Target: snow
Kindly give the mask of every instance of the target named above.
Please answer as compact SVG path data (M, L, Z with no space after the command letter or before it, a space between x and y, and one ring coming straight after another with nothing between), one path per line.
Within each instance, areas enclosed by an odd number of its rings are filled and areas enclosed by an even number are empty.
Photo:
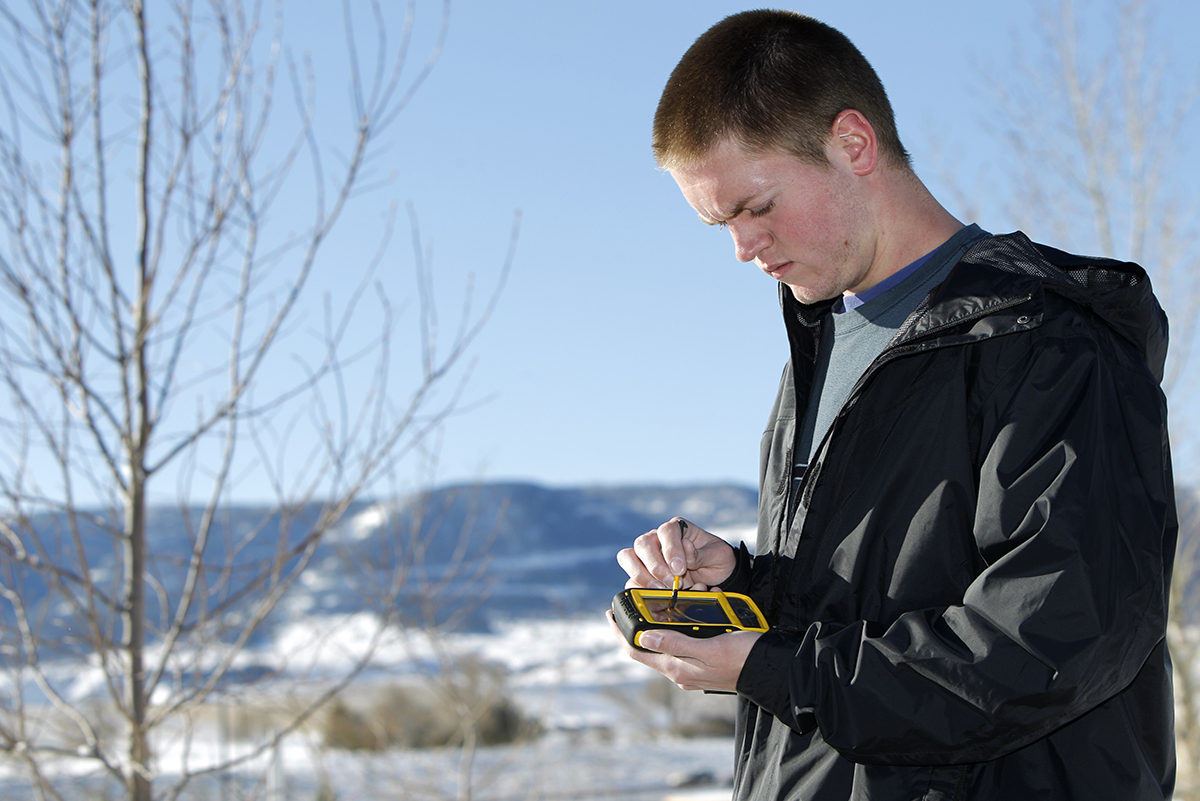
M254 755L249 744L223 741L215 713L206 724L164 731L156 742L160 789L165 789L183 768L193 772L242 753L249 759L235 770L194 780L182 799L317 799L325 788L337 798L367 799L404 797L438 799L469 796L480 801L528 799L601 799L714 801L728 799L734 746L729 738L680 739L663 733L668 709L649 700L645 689L657 674L625 657L601 612L578 619L506 621L490 632L433 637L422 631L385 631L369 668L358 679L350 692L367 692L374 685L410 680L430 669L447 654L502 666L511 696L526 715L538 718L546 733L524 745L481 748L465 754L461 749L397 750L375 753L327 750L312 729L285 736L279 748ZM353 663L379 631L375 619L363 614L340 618L315 617L286 626L268 647L244 655L248 663L267 664L310 681L333 677ZM64 758L53 766L65 799L81 801L115 793L111 784L104 785L89 760ZM0 762L0 798L22 801L35 798L22 767L15 761ZM73 697L96 685L100 670L75 677ZM728 700L670 689L694 704L719 704Z

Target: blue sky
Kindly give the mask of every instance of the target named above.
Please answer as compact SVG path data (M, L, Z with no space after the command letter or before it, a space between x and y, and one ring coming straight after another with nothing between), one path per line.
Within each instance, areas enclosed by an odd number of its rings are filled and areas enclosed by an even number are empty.
M756 482L759 439L786 355L774 280L735 260L727 234L700 224L669 176L656 170L649 148L650 124L659 93L672 67L694 39L721 17L754 6L708 0L614 0L606 3L455 1L445 51L431 76L387 136L372 168L387 181L358 196L326 251L317 281L337 299L375 251L382 213L391 204L412 201L420 217L422 236L433 243L435 282L447 328L470 274L484 294L498 278L514 210L523 215L514 268L491 323L479 341L462 413L449 420L437 442L437 482L518 479L558 485L640 483ZM985 122L990 117L987 82L1011 72L1015 48L1035 48L1040 29L1031 0L997 3L932 0L816 1L783 6L814 16L846 32L873 63L893 100L902 137L918 172L956 214L968 216L947 199L941 177L948 171L974 176L998 160L998 147ZM330 8L286 8L285 36L293 52L310 52L319 78L318 109L331 120L346 115L343 35L337 3ZM393 303L410 311L399 325L397 397L412 353L412 253L403 217L378 274ZM1162 40L1176 70L1195 82L1200 63L1182 39L1200 26L1197 3L1161 3L1177 41ZM418 1L416 55L431 39L438 25L439 3ZM1011 230L1012 222L996 211L977 222L996 232ZM261 493L249 479L234 490L246 499ZM985 204L992 187L969 185Z
M699 0L597 3L497 3L486 0L456 0L448 42L440 64L408 111L396 136L400 174L388 191L417 204L424 234L435 240L438 280L447 300L463 271L474 271L485 285L502 259L511 212L519 208L524 218L514 271L480 348L469 396L490 401L451 421L440 444L440 480L527 479L555 484L658 482L756 481L758 441L786 355L773 280L734 260L728 234L701 226L668 175L656 171L648 146L650 122L661 87L678 58L700 32L727 14L755 6ZM888 90L917 170L938 194L941 165L990 161L996 145L979 123L987 113L986 80L1008 69L1016 47L1034 47L1034 14L1029 3L927 2L811 2L787 5L842 29L871 60ZM993 231L1007 230L1008 220L978 220ZM420 8L428 23L437 10L429 3Z

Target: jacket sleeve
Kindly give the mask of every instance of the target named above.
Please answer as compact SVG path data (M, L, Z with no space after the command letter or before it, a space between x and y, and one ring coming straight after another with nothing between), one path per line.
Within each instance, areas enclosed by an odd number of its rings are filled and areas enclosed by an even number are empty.
M1070 344L1047 336L1030 358L1015 363L980 410L973 532L947 531L945 537L971 536L985 566L951 604L908 611L889 622L813 620L801 631L770 631L758 640L739 679L738 692L802 734L818 726L825 741L853 761L886 764L947 764L990 760L1027 745L1104 703L1131 683L1165 632L1167 594L1174 543L1173 494L1162 392L1131 350L1111 341L1072 336Z

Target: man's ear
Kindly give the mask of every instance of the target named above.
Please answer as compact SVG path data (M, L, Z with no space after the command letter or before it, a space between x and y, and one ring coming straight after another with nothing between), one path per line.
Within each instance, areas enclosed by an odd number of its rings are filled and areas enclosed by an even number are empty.
M829 141L829 155L831 161L837 160L848 165L852 172L857 175L868 175L876 169L878 162L878 142L873 128L864 115L852 108L840 113L833 124Z

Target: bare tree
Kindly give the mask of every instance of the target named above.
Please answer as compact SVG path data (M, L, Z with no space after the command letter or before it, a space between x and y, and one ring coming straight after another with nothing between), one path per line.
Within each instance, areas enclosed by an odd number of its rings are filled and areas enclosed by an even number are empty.
M1164 45L1153 12L1160 7L1148 0L1041 0L1042 26L1037 55L1017 54L1015 70L1005 72L1005 80L991 82L999 113L995 126L1002 143L1000 164L1012 177L1006 210L1020 225L1076 250L1131 260L1147 266L1172 322L1172 352L1164 385L1170 394L1185 391L1181 371L1194 344L1196 311L1200 301L1200 223L1188 173L1180 168L1188 149L1188 124L1193 121L1200 92L1200 64L1181 70Z
M374 179L381 141L437 61L447 29L450 0L443 0L425 58L414 66L416 0L411 0L397 41L389 41L382 7L372 4L373 47L360 50L349 1L343 7L349 70L349 121L330 148L327 104L317 116L315 65L286 55L280 11L229 0L146 5L139 0L29 0L23 9L0 8L0 247L0 493L5 507L0 513L0 750L24 763L41 798L62 798L54 777L57 760L85 760L120 783L129 801L179 797L193 779L263 755L367 664L370 648L270 735L223 761L201 760L191 751L194 711L235 682L239 658L360 499L389 486L398 464L456 406L467 350L493 309L495 293L477 310L465 303L453 333L439 335L427 251L410 207L418 290L416 344L396 349L393 311L374 273L385 257L392 219L379 229L379 248L338 302L310 300L323 249L361 190ZM377 623L371 644L383 637L410 563L401 541L380 533L368 588ZM230 500L249 475L264 477L275 498L251 525L230 518ZM66 691L56 671L65 663L99 675L111 716ZM152 536L150 520L162 498L177 499L182 530L168 542ZM167 787L156 761L156 745L170 736L182 755ZM417 375L401 392L392 376L402 354L416 355ZM499 293L515 244L516 225L496 286Z
M1200 63L1169 51L1157 12L1169 12L1167 5L1146 0L1041 0L1041 33L1034 54L1019 53L1002 80L989 79L996 101L999 166L1011 180L953 187L969 208L982 207L1000 192L1010 217L1035 238L1073 250L1131 260L1146 266L1171 322L1171 349L1164 386L1174 403L1173 438L1177 453L1196 454L1198 430L1179 411L1194 391L1184 370L1194 346L1200 299L1200 227L1191 169L1180 169L1187 161L1200 85ZM1200 799L1200 778L1195 767L1200 757L1200 638L1195 617L1200 601L1197 579L1200 512L1190 492L1179 492L1181 535L1171 596L1171 614L1168 637L1176 667L1178 778L1176 799Z

